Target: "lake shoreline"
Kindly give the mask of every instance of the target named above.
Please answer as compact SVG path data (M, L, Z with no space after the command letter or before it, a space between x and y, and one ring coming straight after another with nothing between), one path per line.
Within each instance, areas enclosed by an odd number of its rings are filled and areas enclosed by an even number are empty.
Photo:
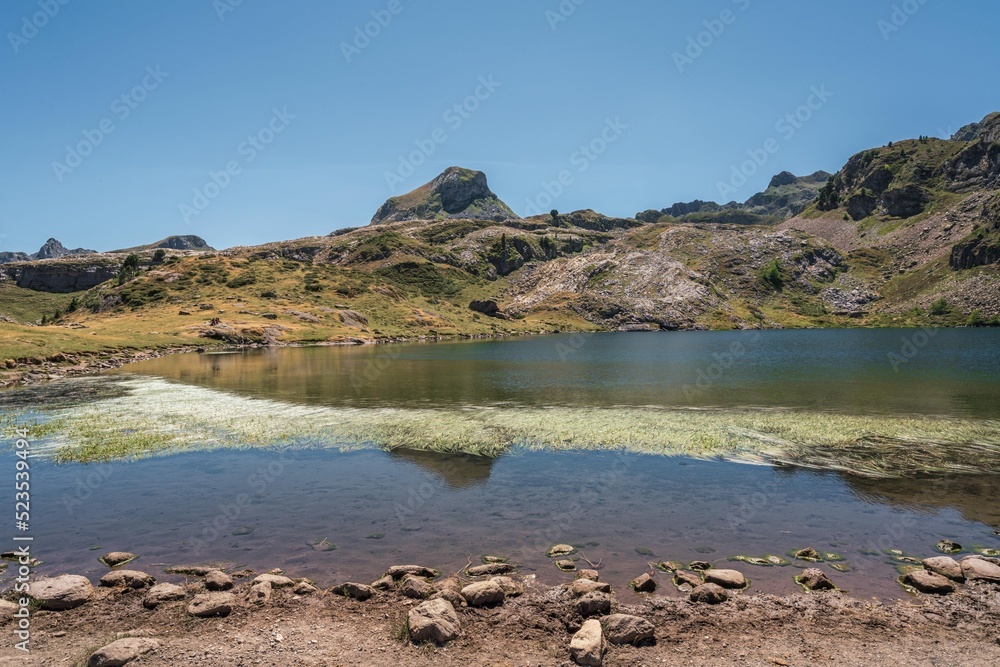
M500 658L512 664L567 664L572 641L587 620L602 622L606 641L615 637L608 623L626 620L639 624L652 639L607 645L604 665L759 664L764 665L835 664L990 664L1000 661L1000 596L997 583L971 581L962 592L949 596L918 595L890 603L859 599L839 592L805 593L787 596L729 594L727 602L707 604L672 595L647 594L638 602L620 602L613 592L578 594L584 579L567 576L565 584L556 587L538 586L513 574L506 585L511 594L489 604L474 602L467 586L473 579L437 579L436 606L451 605L460 634L440 645L410 638L415 607L429 604L406 588L429 583L421 577L403 576L385 590L339 586L323 590L301 580L288 579L276 571L262 575L243 571L222 577L222 592L206 593L208 577L192 575L170 598L150 607L148 585L96 587L82 606L62 611L33 610L31 621L31 654L25 657L8 642L0 649L0 657L22 656L24 665L50 665L69 657L84 664L93 651L121 637L138 638L145 653L140 662L151 667L194 663L211 667L249 663L264 651L284 653L284 664L325 666L330 655L355 655L359 664L383 667L394 665L493 665ZM218 613L196 618L197 601L222 603ZM589 600L603 596L608 602L600 611L588 612ZM0 628L11 632L13 620L0 618Z

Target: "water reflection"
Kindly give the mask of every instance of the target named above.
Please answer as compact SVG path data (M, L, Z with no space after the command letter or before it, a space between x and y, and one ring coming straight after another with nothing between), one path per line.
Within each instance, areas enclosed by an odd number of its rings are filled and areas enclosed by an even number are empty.
M413 464L433 474L452 489L463 489L482 485L488 481L494 464L499 459L463 454L447 454L428 451L397 448L389 452L389 457L394 460Z

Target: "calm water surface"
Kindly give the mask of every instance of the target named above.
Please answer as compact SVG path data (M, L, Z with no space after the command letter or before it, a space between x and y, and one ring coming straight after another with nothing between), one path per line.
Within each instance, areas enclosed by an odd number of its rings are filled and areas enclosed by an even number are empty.
M371 581L391 563L420 562L453 573L483 554L508 555L546 584L567 580L543 555L556 542L574 543L618 589L657 560L712 560L723 566L729 556L778 554L808 546L843 554L852 572L830 572L850 593L900 597L894 566L878 551L892 547L918 557L934 555L933 545L944 536L966 545L1000 548L1000 479L995 476L930 476L899 480L875 480L840 474L613 452L520 453L494 459L399 450L353 452L307 450L200 452L106 465L58 465L38 460L32 477L35 546L44 572L71 571L98 576L104 571L95 558L106 550L131 550L143 555L137 565L155 572L161 564L217 561L265 569L277 566L328 585L343 580ZM849 414L926 414L983 419L1000 419L1000 330L939 331L901 365L917 332L885 330L592 335L543 337L496 342L270 350L231 355L182 355L130 366L123 370L253 396L316 405L455 407L490 405L749 407L817 410ZM752 579L754 591L794 592L794 567L760 568L736 563ZM1 454L0 469L13 469L13 457ZM325 539L337 549L325 551L309 545Z

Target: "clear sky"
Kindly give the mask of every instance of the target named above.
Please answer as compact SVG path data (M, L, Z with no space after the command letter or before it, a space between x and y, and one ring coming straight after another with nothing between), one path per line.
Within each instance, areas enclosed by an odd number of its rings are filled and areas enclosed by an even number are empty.
M5 0L0 7L4 44L0 45L0 132L0 250L34 251L51 235L68 245L106 250L154 241L171 234L198 234L218 248L329 233L338 227L366 225L386 197L412 190L452 164L484 170L494 191L519 213L589 208L620 217L690 199L720 199L720 182L733 189L725 199L747 199L778 172L836 171L855 152L896 139L944 135L999 109L1000 3L990 0L839 0L832 2L741 0L506 0L500 3L463 0ZM744 182L732 172L741 165L751 176Z

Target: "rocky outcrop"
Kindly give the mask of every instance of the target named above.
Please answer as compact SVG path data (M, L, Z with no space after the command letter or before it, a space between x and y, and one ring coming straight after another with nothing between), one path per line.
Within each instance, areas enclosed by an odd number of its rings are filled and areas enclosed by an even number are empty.
M931 201L931 194L925 189L912 183L903 187L888 189L883 193L880 200L882 209L888 216L907 218L920 214Z
M5 251L0 253L0 264L4 264L14 262L28 261L30 258L25 252Z
M521 219L489 189L486 176L483 172L456 167L451 167L432 181L409 193L388 199L374 216L371 224L380 224L400 221L458 219L504 221Z
M3 271L7 279L11 280L19 287L36 291L62 293L66 293L87 290L117 276L120 269L120 262L112 259L90 261L77 260L69 261L54 260L35 262L7 264Z

